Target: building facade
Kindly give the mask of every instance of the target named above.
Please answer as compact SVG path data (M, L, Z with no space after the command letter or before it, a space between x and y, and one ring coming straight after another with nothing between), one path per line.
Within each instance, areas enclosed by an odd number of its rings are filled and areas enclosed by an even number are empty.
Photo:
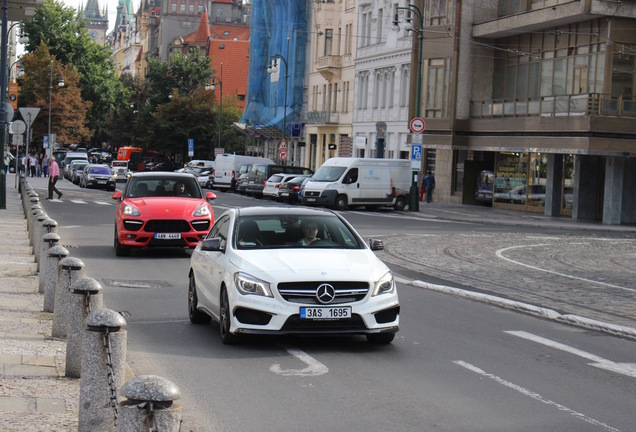
M79 14L86 20L86 27L90 37L95 42L101 45L106 44L106 36L108 29L108 13L107 8L101 9L100 8L99 0L88 0L84 8L80 8Z
M478 180L483 172L492 174L490 205L577 219L596 219L608 224L636 223L636 121L635 77L636 45L636 4L623 2L547 0L525 1L492 0L475 2L417 2L422 10L423 45L420 111L427 124L422 137L425 150L425 168L433 168L437 182L435 200L474 205Z

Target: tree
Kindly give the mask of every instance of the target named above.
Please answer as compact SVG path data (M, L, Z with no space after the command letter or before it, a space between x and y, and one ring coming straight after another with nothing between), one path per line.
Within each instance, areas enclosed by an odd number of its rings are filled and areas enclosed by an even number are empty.
M93 141L99 142L105 135L105 123L111 110L126 100L126 94L122 85L116 76L108 47L101 46L90 39L84 22L73 8L67 7L55 0L44 0L43 7L37 8L33 20L25 20L22 24L22 30L29 38L29 42L26 48L27 52L33 52L43 42L48 46L51 54L64 65L72 65L78 71L80 78L79 86L84 99L92 102L91 107L86 117L89 129L93 130L95 135Z
M20 106L41 107L40 114L32 125L34 138L39 140L48 134L49 95L51 100L51 132L56 134L57 141L75 143L91 137L91 131L86 126L86 113L91 107L91 103L82 99L79 84L80 79L78 73L72 66L63 64L49 54L48 46L42 43L36 50L22 57L25 73L19 80L20 86ZM57 85L61 77L64 81L64 88ZM53 77L53 85L51 88L51 73Z

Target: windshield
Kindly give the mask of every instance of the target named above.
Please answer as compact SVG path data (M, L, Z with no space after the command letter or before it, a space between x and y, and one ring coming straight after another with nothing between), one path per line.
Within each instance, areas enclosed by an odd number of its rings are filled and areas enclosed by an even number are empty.
M172 178L150 177L144 177L142 178L132 178L126 188L125 196L129 198L148 197L175 197L198 198L202 198L201 190L194 178Z
M239 218L235 228L234 242L236 249L265 249L298 248L358 249L364 248L364 244L349 227L338 216L330 215L308 216L289 214L271 215L247 216Z
M90 174L94 174L111 175L111 172L109 168L107 167L93 167L88 169Z
M312 177L312 181L328 182L332 182L338 180L342 175L346 169L346 167L332 166L322 166Z

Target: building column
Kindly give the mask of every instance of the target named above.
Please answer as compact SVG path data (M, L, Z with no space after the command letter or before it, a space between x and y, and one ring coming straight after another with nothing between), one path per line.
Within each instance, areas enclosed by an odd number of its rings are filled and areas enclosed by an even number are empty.
M561 214L563 171L563 154L548 154L547 157L548 164L547 171L545 208L544 213L547 216L561 216Z
M636 160L632 158L620 157L608 157L606 161L606 174L604 194L603 213L603 224L615 225L636 223L636 196L633 192L636 185Z
M594 220L595 216L597 183L598 179L598 158L595 156L575 156L575 169L572 214L572 219L579 220Z

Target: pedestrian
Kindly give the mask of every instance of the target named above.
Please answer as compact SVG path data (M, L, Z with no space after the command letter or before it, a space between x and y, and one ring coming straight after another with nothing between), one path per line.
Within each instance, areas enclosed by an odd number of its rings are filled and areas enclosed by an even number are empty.
M44 154L42 153L41 152L37 158L36 171L36 175L37 177L41 177L42 175L42 163L44 158Z
M35 177L36 175L37 157L32 153L29 157L29 173L30 177Z
M49 158L45 155L43 158L42 165L42 169L43 175L44 177L48 177L49 167Z
M23 154L21 154L19 160L20 161L19 166L19 174L23 174L24 173L26 175L25 169L26 161L27 160L25 155Z
M420 203L421 201L422 203L423 197L425 197L426 188L424 187L424 183L422 180L422 184L420 188L419 199Z
M425 189L426 197L426 202L431 204L432 200L433 191L435 187L435 179L430 170L428 170L426 175L422 180L422 188Z
M53 192L57 193L59 199L61 199L63 194L55 187L57 181L60 173L58 164L52 155L49 160L49 172L48 195L49 200L53 199Z

